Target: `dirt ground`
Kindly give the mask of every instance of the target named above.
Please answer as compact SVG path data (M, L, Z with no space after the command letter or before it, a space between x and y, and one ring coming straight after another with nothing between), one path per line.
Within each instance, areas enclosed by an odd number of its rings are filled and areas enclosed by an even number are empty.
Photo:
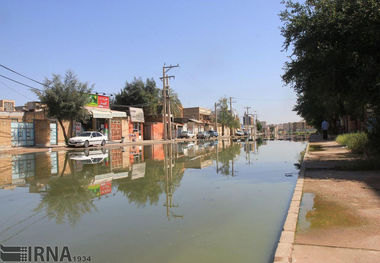
M336 169L340 164L349 161L354 161L361 157L352 154L345 148L334 142L314 142L309 145L318 145L317 150L309 152L305 161L306 171L299 217L293 250L292 262L314 262L319 263L326 262L330 263L339 262L351 263L366 262L380 262L380 171L341 171Z

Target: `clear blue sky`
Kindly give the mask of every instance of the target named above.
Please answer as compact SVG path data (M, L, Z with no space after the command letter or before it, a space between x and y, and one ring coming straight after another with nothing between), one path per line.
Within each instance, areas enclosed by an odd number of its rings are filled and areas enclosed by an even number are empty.
M38 80L42 80L54 73L63 74L68 69L74 70L80 80L95 84L95 90L101 92L114 93L123 88L125 81L131 81L135 77L149 78L153 77L161 88L160 78L163 63L172 64L180 64L181 67L171 71L177 78L171 82L171 87L176 91L185 107L197 106L210 107L222 96L235 97L233 106L242 114L245 106L249 106L258 113L259 119L274 123L300 120L292 110L295 100L295 93L288 87L284 87L281 78L283 64L288 54L281 52L283 40L280 34L281 23L278 14L283 8L279 0L259 1L213 0L107 1L37 1L25 1L3 0L0 4L0 31L2 32L0 44L0 63ZM0 78L1 98L15 99L18 106L36 98L28 89ZM37 87L38 85L0 69L0 74L6 75Z

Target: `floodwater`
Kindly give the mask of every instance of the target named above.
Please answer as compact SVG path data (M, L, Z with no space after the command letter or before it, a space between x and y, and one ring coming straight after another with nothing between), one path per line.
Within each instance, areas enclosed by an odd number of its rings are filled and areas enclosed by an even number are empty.
M141 146L106 149L79 150L68 152L54 152L0 156L0 243L4 246L69 246L70 256L84 256L92 262L178 262L271 262L298 175L297 165L299 154L306 147L304 142L268 141L260 145L254 142L242 142L220 141L216 142Z

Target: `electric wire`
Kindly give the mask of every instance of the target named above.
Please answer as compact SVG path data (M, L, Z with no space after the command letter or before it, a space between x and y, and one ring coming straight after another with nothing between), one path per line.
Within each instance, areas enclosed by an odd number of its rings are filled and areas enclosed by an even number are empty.
M9 80L24 86L31 88L33 90L35 90L42 91L42 90L26 84L13 79L0 74L0 77L2 77Z
M32 81L43 86L47 86L46 85L32 78L26 76L12 69L1 64L0 65L0 66L16 74Z

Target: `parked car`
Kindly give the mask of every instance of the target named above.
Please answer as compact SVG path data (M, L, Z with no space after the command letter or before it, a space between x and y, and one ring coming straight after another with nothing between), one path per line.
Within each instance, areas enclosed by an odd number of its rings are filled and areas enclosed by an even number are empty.
M101 150L95 150L95 151L86 149L84 152L77 152L77 151L69 153L69 158L72 160L74 160L83 164L95 164L102 163L107 157L108 159L108 153L105 149Z
M211 138L212 137L218 137L219 136L218 132L213 130L209 130L208 132Z
M197 138L200 139L205 139L210 138L210 134L208 132L204 131L203 132L199 132L197 135Z
M182 131L180 135L180 138L194 138L195 136L195 134L189 131Z
M251 134L247 131L244 131L244 136L249 136Z
M244 136L244 132L240 130L236 130L235 135L238 136Z
M88 131L89 132L84 132L81 134L75 137L70 138L68 143L70 147L71 146L79 147L83 146L86 148L91 145L98 145L105 146L107 139L107 137L101 133L100 132L96 132Z

